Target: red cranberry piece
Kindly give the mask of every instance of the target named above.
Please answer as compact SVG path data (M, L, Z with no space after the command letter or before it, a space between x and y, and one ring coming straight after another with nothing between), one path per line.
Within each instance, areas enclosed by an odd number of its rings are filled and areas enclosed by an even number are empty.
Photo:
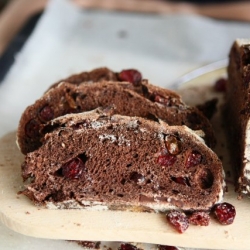
M170 106L171 100L168 98L166 98L160 95L161 94L154 93L153 96L153 101L164 105L166 106Z
M76 157L62 166L62 172L63 176L64 176L69 179L76 179L80 178L83 173L84 169L85 169L85 165L81 159L77 157Z
M171 177L172 180L177 183L182 185L189 186L190 186L190 183L188 178L186 177Z
M130 180L131 180L138 184L142 184L145 180L145 179L143 175L136 172L132 172L130 175Z
M135 246L131 244L127 243L122 243L118 249L119 250L136 250L139 249Z
M173 155L166 154L164 155L160 155L157 159L157 163L162 166L167 166L165 167L171 166L176 162L177 158L177 157Z
M159 245L158 246L158 250L178 250L178 248L173 246Z
M208 213L199 211L200 212L194 212L189 218L189 223L195 225L204 226L208 226L210 222L210 217Z
M39 114L39 118L43 121L46 122L52 120L54 117L54 113L53 109L49 106L48 105L44 107L40 110Z
M214 85L214 90L218 92L225 92L226 90L227 80L225 78L221 78L217 80Z
M171 155L176 155L180 153L181 151L181 146L180 142L177 138L176 136L171 135L167 135L165 138L165 145L168 151Z
M186 163L186 167L192 167L197 165L201 163L202 159L202 155L198 152L196 151L192 151L188 156Z
M180 233L184 233L187 229L189 226L189 224L187 216L183 213L182 212L173 210L167 214L167 219L170 224Z
M139 85L142 79L142 76L140 72L134 69L129 69L125 70L122 70L118 75L119 80L122 81L126 81L131 83L136 86L140 86Z
M40 124L35 120L33 119L29 121L25 126L25 134L29 137L31 138L39 135Z
M214 213L216 217L221 224L226 225L232 224L236 215L236 211L234 206L226 202L222 203L221 203L214 206Z

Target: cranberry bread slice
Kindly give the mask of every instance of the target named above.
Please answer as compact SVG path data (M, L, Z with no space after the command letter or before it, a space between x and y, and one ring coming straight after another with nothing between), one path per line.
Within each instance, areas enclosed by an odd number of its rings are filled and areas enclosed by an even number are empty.
M240 193L250 194L250 122L250 99L249 101L250 90L250 39L237 39L234 43L231 49L230 54L228 70L228 82L226 90L225 118L227 121L227 126L229 138L229 144L231 147L233 157L232 158L233 164L237 174L237 188Z
M41 130L44 124L57 117L70 113L77 113L85 111L89 111L99 107L106 107L112 105L116 106L115 113L130 116L138 116L151 119L159 118L171 125L182 125L184 124L194 130L204 130L206 142L210 145L214 145L214 137L211 125L207 119L195 108L189 107L183 103L177 94L169 90L159 88L149 84L145 80L135 87L131 83L125 82L100 82L88 84L85 83L78 85L67 83L62 83L51 89L32 105L25 110L20 120L17 135L17 141L21 151L25 154L34 150L41 146L41 139L44 135Z
M99 111L92 111L76 114L69 114L58 118L52 121L50 127L51 132L46 134L43 145L37 150L27 154L22 167L22 175L24 179L30 181L23 193L38 205L45 205L51 208L73 208L126 210L137 211L165 211L171 208L179 208L185 210L207 210L222 199L223 191L223 174L222 165L216 154L204 144L204 141L191 130L185 126L169 126L161 121L157 122L137 117L114 115L108 115Z

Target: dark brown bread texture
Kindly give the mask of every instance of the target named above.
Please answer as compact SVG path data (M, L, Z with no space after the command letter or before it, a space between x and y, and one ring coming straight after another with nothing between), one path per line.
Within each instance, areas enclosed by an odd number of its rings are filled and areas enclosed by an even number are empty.
M103 68L99 68L93 69L94 70L87 72L89 71L81 72L82 73L72 75L66 78L62 79L56 83L50 86L49 90L50 89L57 86L62 82L67 82L76 85L78 85L84 82L88 82L89 83L93 82L106 81L121 81L121 79L119 77L119 72L114 72L109 69L105 67L101 67ZM140 81L140 79L137 80Z
M229 140L229 144L231 147L231 158L237 174L237 190L241 193L250 194L250 118L250 77L250 39L237 39L234 43L231 49L228 70L228 82L226 92L226 97L225 116L227 127Z
M211 125L208 120L197 108L188 106L183 103L179 95L172 91L151 85L146 80L142 80L136 83L107 81L103 80L99 82L90 82L86 81L80 84L61 83L52 88L33 104L25 110L20 120L17 135L17 141L21 151L25 154L34 150L41 146L41 139L44 135L41 131L44 124L57 117L70 113L77 113L94 109L102 106L104 107L112 105L116 106L116 113L131 116L139 116L150 119L155 119L159 118L171 125L185 125L189 127L193 130L202 130L205 134L205 141L210 146L214 146L215 142L213 131ZM111 80L112 74L105 71Z
M103 112L97 111L91 111L83 113L66 115L56 119L50 125L51 133L47 133L43 145L37 150L27 154L22 169L23 178L30 181L23 193L37 204L55 208L113 209L139 211L165 211L175 207L186 210L207 210L222 199L223 189L223 181L222 164L214 152L204 144L204 141L186 126L169 126L161 121L156 122L141 118L116 115L107 115Z

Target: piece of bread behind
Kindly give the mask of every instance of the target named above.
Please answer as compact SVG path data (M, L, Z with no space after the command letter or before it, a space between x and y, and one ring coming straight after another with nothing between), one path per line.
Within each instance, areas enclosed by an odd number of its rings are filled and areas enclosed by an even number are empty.
M228 82L226 90L226 97L225 114L226 126L228 133L230 149L231 149L231 157L237 177L237 190L241 193L250 194L250 120L250 50L250 39L237 39L234 43L230 51L228 71Z
M20 120L17 135L17 141L21 151L25 154L34 150L41 146L41 139L44 135L42 131L44 124L57 117L70 113L77 113L94 109L100 107L106 107L114 105L116 114L132 116L139 116L150 119L161 119L170 125L185 125L194 130L199 130L204 132L204 137L206 142L209 146L213 146L215 142L213 131L211 125L208 120L197 108L188 106L183 103L179 95L172 91L151 85L145 79L135 86L128 82L110 82L104 81L87 83L86 81L80 84L73 84L65 82L61 83L48 91L38 100L24 111Z

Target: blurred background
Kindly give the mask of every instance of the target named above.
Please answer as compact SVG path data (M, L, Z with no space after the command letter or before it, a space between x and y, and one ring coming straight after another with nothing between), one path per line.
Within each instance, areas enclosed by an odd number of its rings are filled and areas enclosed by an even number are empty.
M58 36L57 31L61 35L75 29L75 41L81 41L85 44L89 42L84 37L86 33L92 43L96 43L97 38L103 39L102 45L96 44L98 48L106 46L110 53L110 46L114 46L111 52L119 47L124 45L123 49L130 54L139 42L143 46L135 49L140 53L145 48L148 54L153 53L158 56L157 60L187 62L195 65L208 63L226 58L230 45L236 37L247 37L250 31L249 26L250 17L249 13L250 7L250 1L232 1L228 0L214 1L210 0L196 1L190 1L140 0L63 0L59 1L37 0L0 0L0 82L2 81L13 64L16 56L32 33L35 27L39 27L37 23L42 15L47 17L53 8L54 17L47 29L46 39ZM120 41L113 41L112 33L109 42L105 37L105 30L117 30ZM152 77L161 84L166 84L151 74L147 77ZM64 23L68 29L63 30L62 26L55 24L60 22ZM69 15L64 14L65 9L69 7ZM171 76L171 70L169 81L174 79L176 75ZM65 74L60 74L59 78L68 74L65 70ZM105 22L106 27L97 25ZM49 32L54 26L55 32ZM73 14L72 8L76 8ZM93 67L99 65L93 63ZM79 67L74 70L81 70Z
M189 14L202 15L218 19L227 20L242 21L246 22L250 21L250 17L248 14L250 9L250 5L249 1L240 0L236 1L230 0L205 0L201 1L197 0L184 1L178 0L169 1L163 0L71 0L74 4L85 9L100 9L114 11L120 11L144 13L152 13L164 15L169 14ZM48 0L38 0L34 1L30 0L0 0L0 56L4 51L9 43L26 24L32 19L33 24L37 20L33 18L37 14L41 14L46 7Z

